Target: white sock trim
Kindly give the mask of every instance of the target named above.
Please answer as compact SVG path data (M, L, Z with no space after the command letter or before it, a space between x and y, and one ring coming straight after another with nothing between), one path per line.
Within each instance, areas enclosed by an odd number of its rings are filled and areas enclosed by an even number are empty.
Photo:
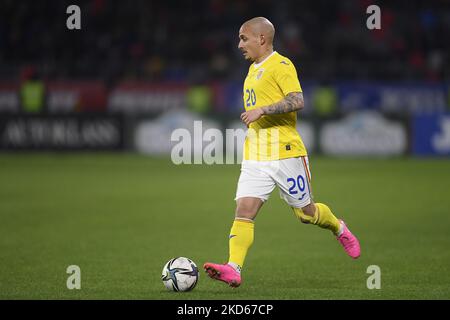
M340 224L339 230L337 235L338 237L342 235L344 230L344 225L341 221Z
M226 263L229 265L236 271L240 274L241 272L241 268L238 264L231 262Z

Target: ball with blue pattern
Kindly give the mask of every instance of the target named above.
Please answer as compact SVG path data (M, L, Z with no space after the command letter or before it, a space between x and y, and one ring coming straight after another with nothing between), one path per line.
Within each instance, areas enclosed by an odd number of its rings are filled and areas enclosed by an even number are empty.
M169 291L184 292L194 289L198 281L199 275L198 269L196 264L192 260L185 257L178 257L170 260L166 263L162 271L162 280L165 286Z

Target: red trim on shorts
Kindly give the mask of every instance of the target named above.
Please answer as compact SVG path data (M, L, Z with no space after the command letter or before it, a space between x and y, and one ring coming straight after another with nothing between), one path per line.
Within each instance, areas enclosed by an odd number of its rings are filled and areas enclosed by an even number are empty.
M304 168L305 171L307 176L308 182L307 180L309 193L310 194L310 198L312 198L311 181L311 179L308 165L307 164L304 156L300 157L302 161Z
M309 168L306 162L305 157L301 157L301 159L303 163L307 176L309 183L311 182L310 174L309 169Z

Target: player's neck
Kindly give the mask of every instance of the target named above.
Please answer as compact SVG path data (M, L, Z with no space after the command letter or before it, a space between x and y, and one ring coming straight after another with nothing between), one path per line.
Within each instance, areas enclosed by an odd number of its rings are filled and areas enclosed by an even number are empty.
M257 58L254 62L255 64L259 64L269 57L272 53L273 55L274 50L272 49L268 49L263 55Z

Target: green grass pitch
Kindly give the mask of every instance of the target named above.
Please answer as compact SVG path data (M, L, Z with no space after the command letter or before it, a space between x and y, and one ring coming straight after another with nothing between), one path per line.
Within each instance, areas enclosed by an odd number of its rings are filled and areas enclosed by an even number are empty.
M310 157L315 200L328 204L337 216L343 217L362 244L362 257L356 261L349 258L329 231L300 223L275 191L256 219L254 243L246 260L241 288L233 289L210 279L201 271L198 286L190 293L167 292L160 279L162 266L172 257L185 256L194 260L200 268L205 261L225 262L228 255L228 235L234 214L234 195L239 172L239 165L173 165L169 159L157 159L129 154L0 154L0 299L450 299L450 161L446 159L333 159L314 156ZM66 267L77 264L81 269L81 290L68 290ZM372 264L381 268L381 290L366 288L367 269Z

